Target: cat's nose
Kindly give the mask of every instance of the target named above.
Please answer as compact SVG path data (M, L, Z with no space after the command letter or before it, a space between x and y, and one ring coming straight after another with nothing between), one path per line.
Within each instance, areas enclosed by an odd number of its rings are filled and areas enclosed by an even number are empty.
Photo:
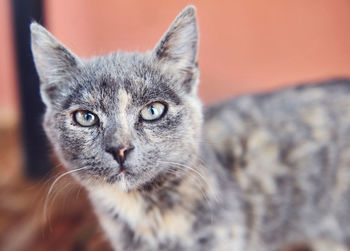
M107 146L106 148L106 152L110 153L119 164L122 165L124 162L128 153L134 149L134 146L132 145L121 145L117 146Z

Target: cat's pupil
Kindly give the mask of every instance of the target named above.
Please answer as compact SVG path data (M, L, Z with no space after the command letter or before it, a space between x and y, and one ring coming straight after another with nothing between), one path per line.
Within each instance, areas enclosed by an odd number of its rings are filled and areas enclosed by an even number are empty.
M154 102L150 104L149 104L142 109L140 113L141 117L145 120L147 121L159 119L164 112L166 111L165 109L165 105L159 102Z
M90 113L85 113L84 115L84 119L87 121L91 121L93 119L93 115Z
M156 110L152 104L149 109L149 110L151 114L151 115L155 115L156 114Z

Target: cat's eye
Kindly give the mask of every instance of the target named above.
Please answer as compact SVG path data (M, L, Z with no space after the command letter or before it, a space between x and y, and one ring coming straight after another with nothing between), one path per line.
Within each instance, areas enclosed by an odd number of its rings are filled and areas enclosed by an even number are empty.
M78 110L73 113L73 115L75 122L84 127L89 127L97 124L99 120L97 116L93 113L89 111L85 110Z
M166 105L160 102L154 102L149 104L142 109L140 113L141 118L146 121L153 121L159 119L165 114L166 110Z

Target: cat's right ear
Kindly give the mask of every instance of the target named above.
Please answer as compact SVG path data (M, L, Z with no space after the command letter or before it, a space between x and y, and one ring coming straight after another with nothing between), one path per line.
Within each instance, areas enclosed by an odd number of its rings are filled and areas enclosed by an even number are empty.
M78 72L81 63L78 57L74 54L60 42L42 26L35 22L30 24L31 36L31 47L36 69L40 78L42 97L45 104L47 105L52 102L55 97L60 93L62 93L63 88L67 85L68 79Z
M183 9L179 15L175 19L167 31L158 43L152 53L159 62L168 69L176 71L185 78L184 85L185 89L189 92L194 89L198 81L198 67L197 62L198 40L198 30L195 7L190 5Z

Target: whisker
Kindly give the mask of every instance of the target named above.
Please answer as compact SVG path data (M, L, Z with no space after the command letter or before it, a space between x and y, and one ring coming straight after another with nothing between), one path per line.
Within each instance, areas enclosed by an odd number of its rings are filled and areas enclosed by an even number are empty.
M38 185L41 186L40 190L38 191L42 192L43 192L43 191L50 182L54 179L55 179L55 176L53 176L47 175L47 179L46 177L42 177L44 178L43 180L45 179L45 181L42 181L40 183L36 183L25 188L27 190L31 190L36 189ZM55 169L64 165L60 163L60 164L57 165L52 168Z
M57 177L51 185L45 198L44 207L44 213L43 211L44 216L44 220L47 221L48 221L47 213L47 209L49 201L49 198L52 192L54 187L57 183L60 180L64 177L69 174L90 168L90 167L85 166L87 167L84 167L68 171L65 172Z
M197 182L194 183L196 187L197 187L203 198L207 204L209 208L210 214L211 223L213 223L214 222L213 209L212 201L211 201L205 192L202 186L200 186L200 183L202 183L202 179L198 179L198 176L194 175L197 173L188 173L192 176L189 177L193 179ZM179 170L183 172L183 173L187 170L179 166L176 166L177 169L175 170L171 169L175 167L173 167L167 168L169 169L165 172L173 173L177 174ZM200 175L199 177L200 178Z
M66 190L70 185L70 183L65 183L67 184L61 184L59 187L59 189L55 189L57 190L53 192L51 198L52 198L51 200L52 202L56 200L56 199L61 193L66 191ZM49 207L50 206L49 201L47 206Z
M160 161L158 162L162 162L166 164L169 164L178 166L189 169L190 170L197 174L208 186L209 187L210 187L209 183L206 180L202 174L197 170L193 168L183 164L175 162L163 161L158 160Z
M210 184L207 181L199 171L186 165L180 164L180 163L164 161L158 161L161 162L169 164L177 165L177 167L181 167L186 168L193 171L195 173L206 183L209 189L211 188ZM219 200L219 199L216 194L215 192L214 197L215 201L218 202ZM204 166L205 166L204 163L200 163ZM208 200L210 199L207 196ZM202 160L201 162L203 162Z
M78 199L80 195L81 189L82 191L82 187L80 184L79 187L77 191L76 196L75 198Z

